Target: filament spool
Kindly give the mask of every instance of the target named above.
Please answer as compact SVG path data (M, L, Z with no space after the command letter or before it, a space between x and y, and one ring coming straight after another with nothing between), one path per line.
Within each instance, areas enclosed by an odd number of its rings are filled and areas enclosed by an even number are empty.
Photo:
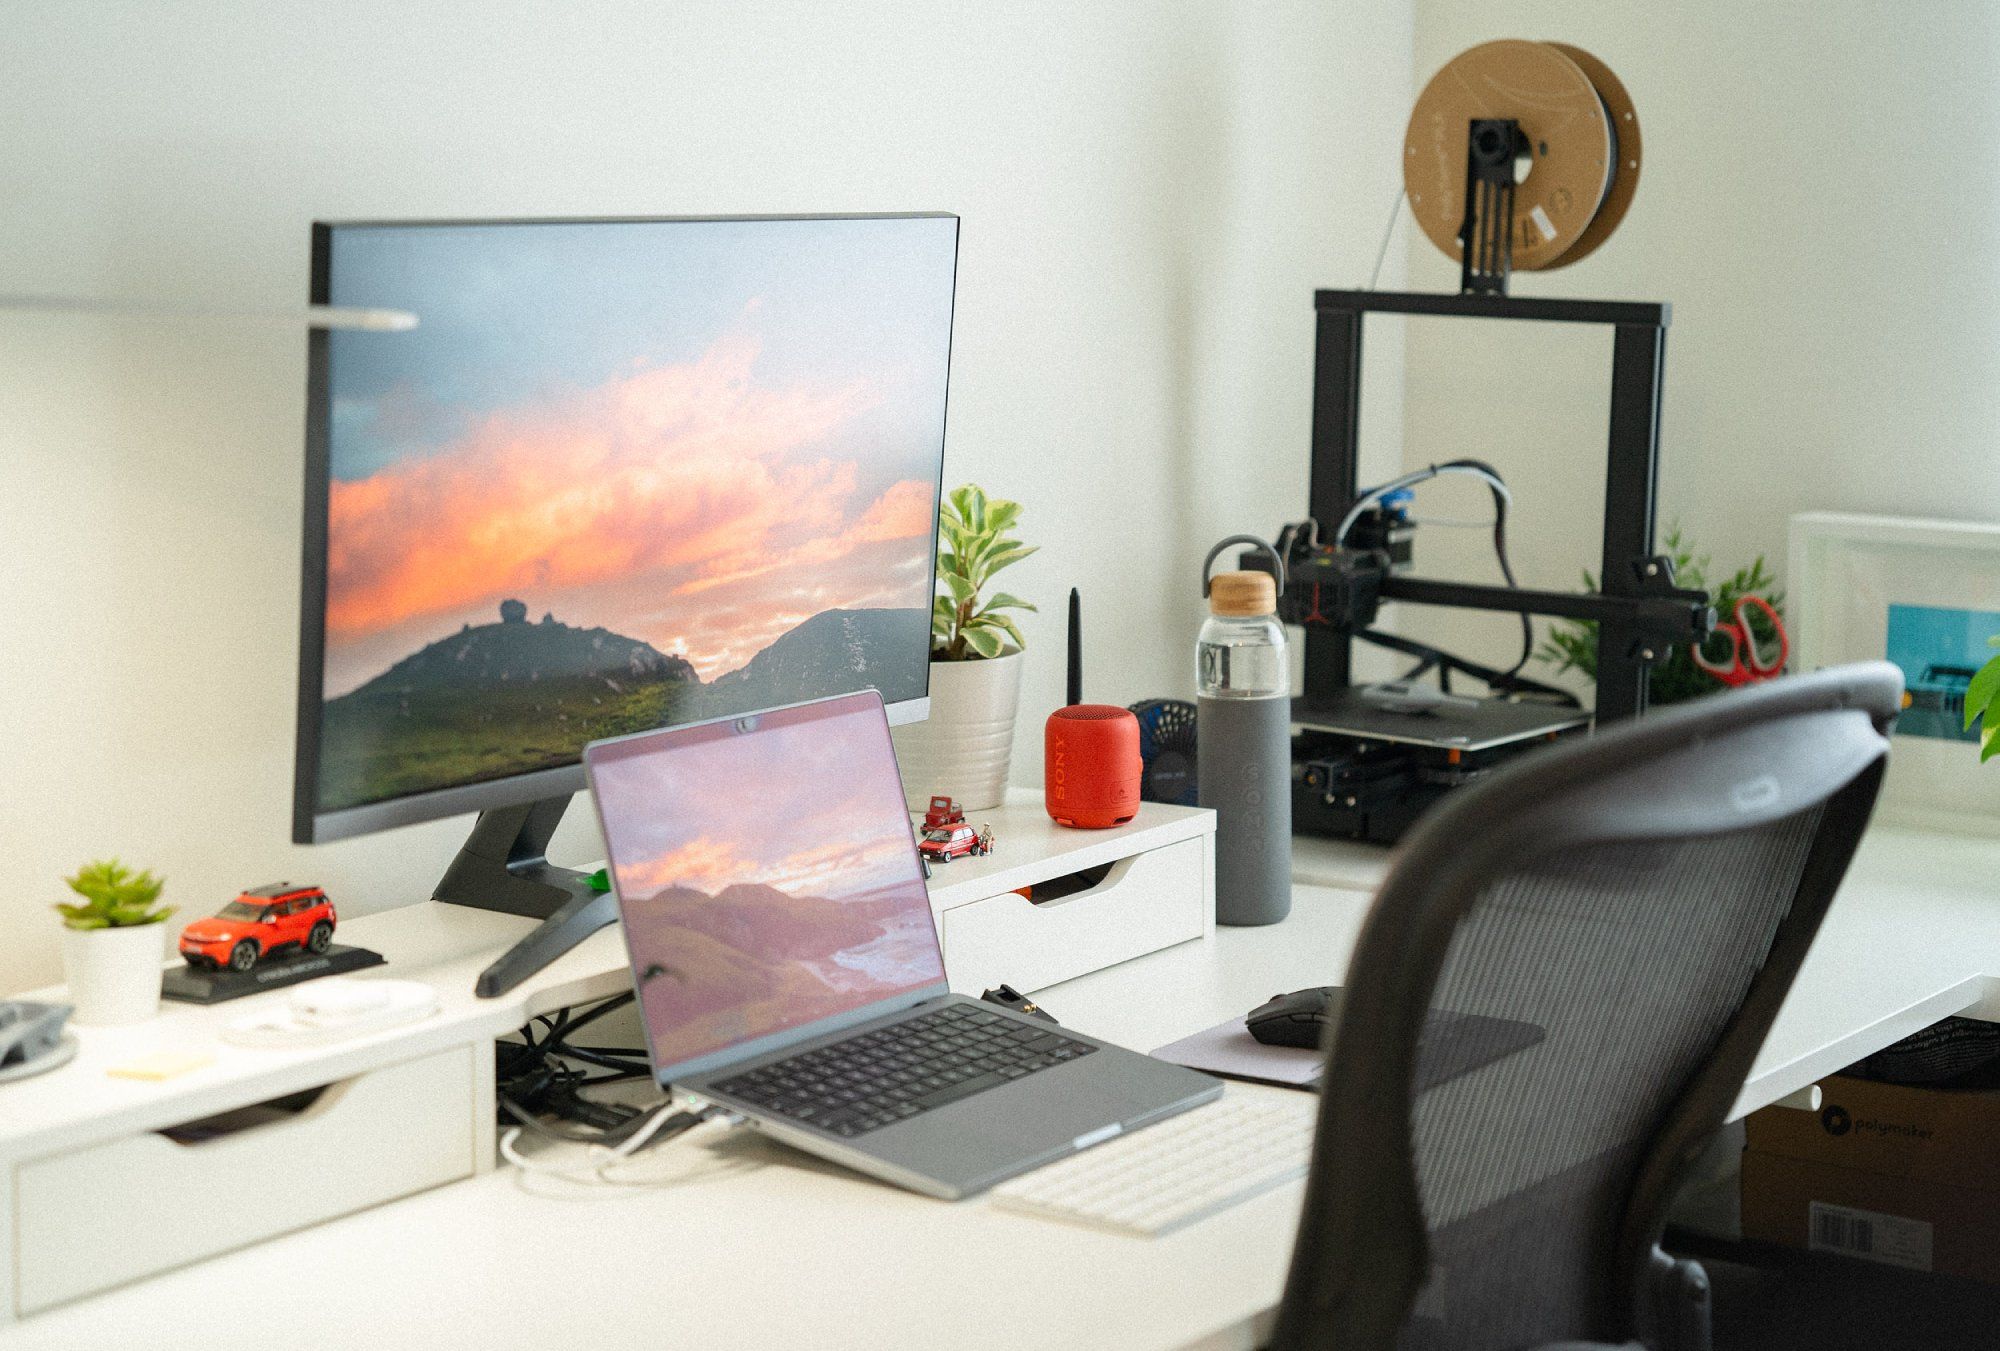
M1571 45L1511 39L1483 43L1456 56L1435 74L1417 99L1406 133L1405 187L1413 218L1433 244L1455 263L1462 258L1458 233L1465 216L1466 141L1469 124L1475 118L1512 118L1527 140L1526 162L1518 169L1510 231L1513 269L1533 271L1568 265L1599 247L1623 218L1636 191L1640 159L1639 125L1631 98L1609 67L1589 53Z

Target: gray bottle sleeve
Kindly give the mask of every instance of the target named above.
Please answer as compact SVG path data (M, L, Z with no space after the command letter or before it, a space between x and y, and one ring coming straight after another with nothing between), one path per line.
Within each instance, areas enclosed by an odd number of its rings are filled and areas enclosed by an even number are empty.
M1216 810L1215 871L1217 922L1231 925L1262 925L1284 920L1291 906L1291 791L1290 698L1277 696L1258 698L1199 698L1197 722L1199 805Z

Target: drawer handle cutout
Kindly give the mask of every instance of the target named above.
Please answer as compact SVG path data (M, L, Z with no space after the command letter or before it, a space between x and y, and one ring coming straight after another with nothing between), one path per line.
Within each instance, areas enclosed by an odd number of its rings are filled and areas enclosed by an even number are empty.
M178 1146L193 1147L300 1120L328 1109L344 1094L348 1080L306 1089L161 1129L155 1132Z
M1116 884L1129 872L1133 859L1125 858L1109 863L1097 865L1034 884L1030 901L1032 906L1043 907L1059 905Z

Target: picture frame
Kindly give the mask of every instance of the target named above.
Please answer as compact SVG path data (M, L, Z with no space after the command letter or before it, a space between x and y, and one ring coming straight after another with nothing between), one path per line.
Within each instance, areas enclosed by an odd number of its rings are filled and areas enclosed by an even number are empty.
M1972 672L1997 650L1986 639L2000 634L2000 524L1815 511L1790 518L1787 623L1793 642L1794 670L1804 672L1860 660L1889 659L1903 669L1906 693L1877 815L1884 823L2000 837L2000 766L1980 767L1977 732L1963 729L1963 692Z

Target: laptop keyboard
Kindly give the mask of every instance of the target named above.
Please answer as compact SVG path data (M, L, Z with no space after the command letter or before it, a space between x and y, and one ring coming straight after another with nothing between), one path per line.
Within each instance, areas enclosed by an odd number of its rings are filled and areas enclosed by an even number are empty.
M847 1137L858 1136L1093 1052L1094 1046L1067 1036L1050 1025L1024 1022L968 1005L953 1005L764 1066L714 1085L718 1089L774 1115Z

